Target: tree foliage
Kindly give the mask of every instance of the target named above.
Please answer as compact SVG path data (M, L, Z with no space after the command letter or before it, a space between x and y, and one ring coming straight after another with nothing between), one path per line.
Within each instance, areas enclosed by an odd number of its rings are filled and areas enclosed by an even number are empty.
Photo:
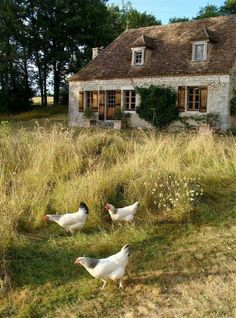
M176 105L176 93L173 89L159 86L152 85L148 88L140 87L136 88L141 97L141 101L139 109L139 116L144 119L150 122L154 125L160 128L166 127L169 123L178 118L178 113L179 115L178 109Z
M200 7L199 11L196 16L196 17L191 18L194 20L197 20L207 18L221 16L233 14L236 14L236 0L225 0L223 5L218 7L219 6L208 4L204 7ZM173 23L180 22L190 21L191 19L186 17L181 18L175 17L169 19L169 23Z
M175 23L184 22L188 22L190 19L187 17L177 18L179 17L174 17L169 19L169 23Z
M141 13L134 8L129 1L127 2L122 2L121 9L119 6L113 5L108 6L108 11L107 22L108 24L107 29L109 29L110 37L108 43L122 33L126 28L126 27L131 28L145 27L147 26L160 25L161 21L156 19L153 15L149 14L146 12Z
M236 0L227 0L223 3L225 4L221 7L222 14L226 14L227 15L232 14L236 14Z
M223 5L219 7L218 7L215 5L211 5L209 4L204 7L200 8L200 9L197 15L194 19L200 19L219 16L224 15L236 14L236 0L225 0Z
M6 0L0 2L0 111L7 111L16 112L22 110L26 110L30 108L30 98L32 95L32 90L29 84L29 73L30 71L28 65L29 59L29 55L23 40L24 36L24 31L20 22L19 16L20 14L20 8L17 1Z
M38 70L38 84L42 98L42 104L46 104L47 89L49 74L52 74L54 95L54 103L59 104L60 90L67 74L80 68L86 60L88 51L94 45L102 45L105 32L104 25L100 22L106 20L107 8L105 4L106 0L93 0L85 1L79 0L75 1L55 0L49 0L45 1L39 0L24 0L25 15L22 21L26 22L30 38L33 39L32 44L32 52L33 58Z
M199 19L214 17L219 16L222 14L221 11L221 9L214 5L212 5L208 4L207 6L200 8L200 9L197 15L194 19L198 20Z

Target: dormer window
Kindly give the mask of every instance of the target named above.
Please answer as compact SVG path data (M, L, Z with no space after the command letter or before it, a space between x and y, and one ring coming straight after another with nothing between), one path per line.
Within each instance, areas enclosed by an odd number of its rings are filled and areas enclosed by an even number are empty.
M141 50L142 51L138 51L134 52L135 56L134 58L135 60L135 64L138 65L143 64L142 60L143 62L143 51Z
M132 48L132 64L133 66L138 65L136 66L144 65L145 48L146 47L142 47L140 48Z
M195 42L193 44L192 57L192 61L205 61L207 58L207 42L203 41Z
M145 64L151 56L151 53L155 46L154 44L154 40L151 38L143 34L142 34L133 42L131 47L132 55L132 66L141 66Z

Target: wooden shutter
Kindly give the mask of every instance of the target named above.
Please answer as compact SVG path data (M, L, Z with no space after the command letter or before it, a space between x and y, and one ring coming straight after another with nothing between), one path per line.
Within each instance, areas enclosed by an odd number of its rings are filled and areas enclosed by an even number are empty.
M179 112L184 112L185 110L185 94L186 90L184 86L179 86L178 89L178 106Z
M115 105L116 107L120 107L121 105L121 91L119 90L117 90L115 96Z
M100 120L104 120L105 104L105 91L100 91L99 94L99 118Z
M79 94L79 112L83 112L84 110L84 92L80 91Z
M207 110L207 102L208 92L208 88L206 87L200 87L200 107L199 111L202 112L206 112Z
M93 112L98 112L98 92L97 91L93 91Z
M99 94L99 106L105 106L105 91L100 91Z

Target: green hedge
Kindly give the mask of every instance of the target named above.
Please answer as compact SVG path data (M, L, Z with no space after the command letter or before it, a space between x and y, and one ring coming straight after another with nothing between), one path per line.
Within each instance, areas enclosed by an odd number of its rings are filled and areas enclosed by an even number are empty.
M163 87L152 85L148 88L138 87L136 89L138 93L139 93L141 97L141 101L140 106L138 112L140 117L146 120L151 123L157 127L162 128L166 127L169 123L178 118L179 114L178 109L176 105L176 100L177 96L176 92L172 89L168 87Z

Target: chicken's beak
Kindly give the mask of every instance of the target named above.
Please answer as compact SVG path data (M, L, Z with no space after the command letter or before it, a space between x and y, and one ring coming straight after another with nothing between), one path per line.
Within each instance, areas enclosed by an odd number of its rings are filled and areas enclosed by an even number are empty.
M108 210L109 210L109 207L108 202L105 206L105 209Z
M46 214L43 218L44 221L48 221L48 218Z

